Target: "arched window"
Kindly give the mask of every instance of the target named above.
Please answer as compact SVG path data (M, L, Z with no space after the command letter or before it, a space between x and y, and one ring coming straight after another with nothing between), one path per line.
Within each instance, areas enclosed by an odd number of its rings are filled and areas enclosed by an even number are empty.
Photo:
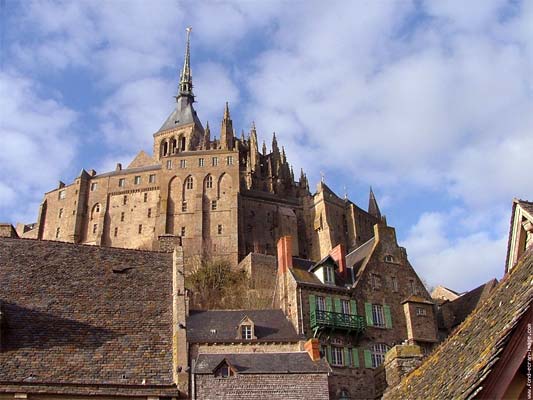
M91 217L90 215L91 220L96 217L97 217L100 212L100 208L101 208L99 203L96 203L93 207L91 211Z
M168 143L167 141L163 141L161 147L161 155L163 156L167 156L168 154Z
M213 186L213 179L211 175L208 175L206 178L205 183L206 181L206 188L212 188Z
M177 142L175 138L171 138L170 143L170 154L175 154L176 150Z
M188 178L187 176L185 183L186 189L193 189L193 179L190 175Z
M181 151L185 151L186 150L185 146L186 148L186 141L185 137L182 136L180 140L181 141L180 146Z

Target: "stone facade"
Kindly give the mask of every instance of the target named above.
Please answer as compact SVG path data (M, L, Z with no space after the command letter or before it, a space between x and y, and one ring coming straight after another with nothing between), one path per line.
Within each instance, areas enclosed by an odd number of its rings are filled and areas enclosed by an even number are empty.
M251 252L275 255L278 238L285 236L293 237L293 255L313 259L323 258L335 244L341 243L349 250L354 249L372 237L374 224L382 220L376 203L367 213L347 199L340 199L321 181L315 194L310 194L308 181L304 171L296 180L283 148L279 146L275 134L269 152L265 144L259 148L256 128L253 124L247 136L235 137L229 106L225 106L218 139L212 139L210 125L203 126L193 106L195 99L192 90L189 45L186 52L175 108L159 130L153 134L153 147L151 156L142 150L125 169L118 163L115 171L100 173L83 170L71 184L59 183L58 187L45 194L39 210L37 222L29 225L20 224L19 234L23 237L116 247L143 249L157 249L159 236L167 234L181 236L186 257L199 254L226 257L235 265Z

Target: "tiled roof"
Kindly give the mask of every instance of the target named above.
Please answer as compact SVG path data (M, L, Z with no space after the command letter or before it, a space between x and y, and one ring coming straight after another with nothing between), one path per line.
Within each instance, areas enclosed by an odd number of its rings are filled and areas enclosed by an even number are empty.
M120 392L126 394L128 385L144 385L143 394L151 387L167 387L174 395L172 369L172 308L171 304L172 284L172 255L165 253L100 247L59 242L18 239L0 239L0 300L5 320L2 333L2 350L0 354L0 381L60 392L70 384L79 392L92 385L102 393L110 386L121 387ZM8 390L6 384L0 384L0 392ZM52 381L55 388L47 386Z
M413 371L397 386L385 394L384 399L471 399L482 386L505 345L508 338L520 319L531 305L533 301L533 251L526 254L509 275L505 277L494 290L489 298L475 309L450 337L445 340L425 361L421 366Z
M295 352L291 353L244 353L222 354L199 354L192 372L198 374L212 374L216 368L225 359L231 366L235 368L238 374L286 373L320 373L327 374L330 370L328 364L322 359L315 362L312 361L307 352Z
M242 341L247 342L251 340L245 340L237 339L238 327L243 318L247 316L253 321L255 329L254 333L258 341L299 341L301 338L296 332L292 324L288 321L283 312L279 309L272 309L268 310L225 310L203 311L191 311L187 321L187 340L192 343L217 343L238 342Z
M343 289L345 285L351 283L350 279L347 281L339 274L337 268L335 271L335 285L322 283L313 272L309 271L314 269L314 268L327 259L331 257L327 255L324 259L318 262L293 257L293 266L290 270L296 282L303 284L314 285L318 285L324 287L334 288L335 287Z
M356 266L359 263L364 260L370 255L375 243L375 237L373 237L351 252L346 256L346 260L347 266L352 267Z

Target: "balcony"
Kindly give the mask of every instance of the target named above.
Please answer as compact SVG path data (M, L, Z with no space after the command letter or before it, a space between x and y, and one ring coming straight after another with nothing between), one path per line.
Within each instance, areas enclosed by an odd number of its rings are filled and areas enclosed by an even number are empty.
M311 310L310 317L310 321L311 329L315 330L315 331L321 328L328 328L334 330L340 330L351 331L361 333L365 330L366 325L364 317L362 316L327 311L315 310Z

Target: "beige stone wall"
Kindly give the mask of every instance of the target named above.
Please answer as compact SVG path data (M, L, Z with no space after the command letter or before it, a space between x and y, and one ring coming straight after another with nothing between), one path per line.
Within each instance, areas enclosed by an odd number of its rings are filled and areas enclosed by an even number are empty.
M283 352L301 351L301 346L299 342L266 342L264 343L231 343L225 344L221 343L217 344L203 344L193 343L189 345L189 351L191 360L193 360L200 354L219 354L242 353L260 353Z
M405 317L407 324L407 330L408 338L410 341L437 342L437 328L435 323L436 319L434 309L436 308L430 304L408 302L403 304L404 308Z

